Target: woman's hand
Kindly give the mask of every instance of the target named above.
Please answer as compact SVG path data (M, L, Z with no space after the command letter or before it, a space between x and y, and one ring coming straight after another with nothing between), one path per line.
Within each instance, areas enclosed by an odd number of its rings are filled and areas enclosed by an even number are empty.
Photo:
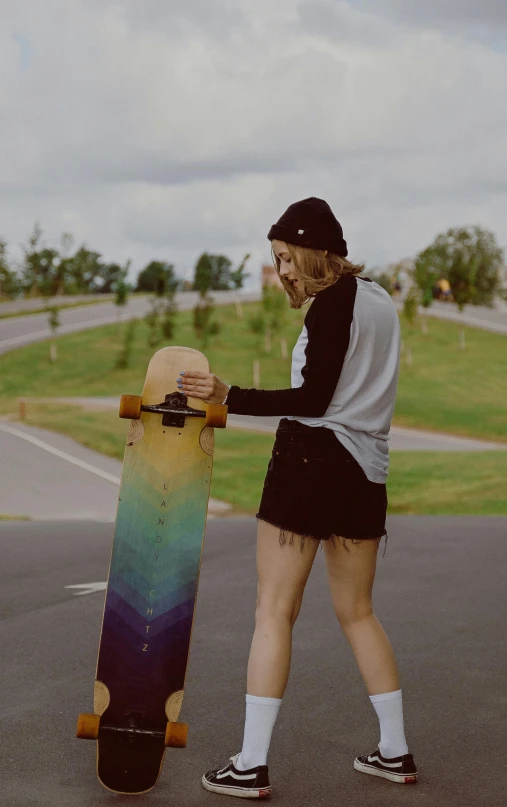
M200 398L209 403L222 403L229 391L229 387L214 374L195 371L182 371L178 383L178 388L188 396Z

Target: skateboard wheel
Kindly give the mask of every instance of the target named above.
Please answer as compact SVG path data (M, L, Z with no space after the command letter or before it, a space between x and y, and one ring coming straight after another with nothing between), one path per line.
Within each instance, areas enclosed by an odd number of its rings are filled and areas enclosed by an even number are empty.
M217 428L226 428L227 415L228 409L226 405L212 403L207 405L205 425Z
M165 747L185 748L187 743L188 729L188 724L177 722L168 722L166 728L165 743Z
M90 739L94 740L98 738L100 720L100 716L95 714L85 714L79 714L76 735L79 739Z
M141 414L142 396L134 395L122 395L120 401L119 414L120 418L135 420L140 419Z

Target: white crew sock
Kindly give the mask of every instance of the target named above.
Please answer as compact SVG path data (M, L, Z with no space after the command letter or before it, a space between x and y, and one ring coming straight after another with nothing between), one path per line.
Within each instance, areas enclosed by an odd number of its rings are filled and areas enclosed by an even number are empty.
M401 756L408 753L408 747L405 737L404 728L402 698L402 690L401 689L391 692L369 696L379 719L381 736L379 747L380 752L384 757L391 758Z
M240 770L245 770L267 764L267 757L273 728L277 718L282 699L260 697L246 694L246 716L244 730L243 748L235 766Z

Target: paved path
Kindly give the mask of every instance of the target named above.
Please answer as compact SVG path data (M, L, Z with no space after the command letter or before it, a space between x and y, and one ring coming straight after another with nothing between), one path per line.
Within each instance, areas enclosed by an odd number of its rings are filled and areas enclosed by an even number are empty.
M482 306L466 305L461 314L455 303L445 303L436 299L429 308L419 307L419 313L430 317L434 317L485 329L498 333L507 334L507 302L497 299L493 308ZM395 301L395 305L398 310L403 309L403 304Z
M68 437L45 430L9 422L3 418L0 422L0 453L3 469L0 491L0 516L22 516L39 520L76 520L115 521L122 464L118 461L84 447ZM209 511L211 515L221 514L228 510L230 505L210 498Z
M43 313L0 320L0 354L34 342L49 338L51 334L48 324L48 315ZM63 309L60 313L61 325L57 334L67 334L117 322L118 310L113 302L74 308ZM149 309L149 296L131 297L121 313L122 320L143 317ZM245 302L259 299L259 294L255 292L240 292L239 297L235 291L212 292L217 305L233 302L237 298ZM198 298L198 292L180 292L175 297L180 310L188 310L194 306Z
M300 807L506 807L505 773L499 757L505 744L507 649L503 634L507 618L504 571L507 563L507 517L388 516L389 538L385 557L379 556L374 592L374 608L394 647L400 671L407 740L421 774L417 785L402 786L353 770L354 755L373 751L379 739L378 722L350 649L339 628L331 608L322 553L318 552L294 633L291 676L274 732L269 759L275 804ZM112 524L0 523L0 637L4 650L0 672L2 707L0 753L2 760L1 804L7 807L104 807L134 804L134 800L109 794L95 780L95 744L74 738L78 712L92 710L93 681L104 599L103 589L84 596L69 586L105 582L110 557ZM213 807L221 798L203 790L200 781L203 771L226 764L228 757L240 750L243 732L246 667L254 623L256 588L254 519L213 519L207 526L196 616L181 719L189 724L188 748L167 750L160 782L149 795L134 799L139 806Z
M28 313L45 307L46 303L50 305L59 307L78 303L89 304L92 302L102 302L114 299L114 294L100 294L96 293L87 295L60 295L46 299L41 297L17 300L0 303L0 318L4 315L18 314Z
M390 432L390 450L455 451L507 450L507 443L503 443L457 436L432 431L398 427L392 426ZM120 397L112 397L49 398L25 399L27 407L38 402L74 404L97 409L103 408L118 410ZM280 417L264 417L229 415L228 420L229 427L252 430L271 434L275 433Z

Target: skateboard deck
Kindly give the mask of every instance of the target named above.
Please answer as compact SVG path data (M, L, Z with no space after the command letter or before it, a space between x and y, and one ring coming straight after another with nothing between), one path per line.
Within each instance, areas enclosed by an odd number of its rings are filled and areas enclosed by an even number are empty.
M182 703L195 608L212 470L215 426L225 427L227 406L209 405L197 398L188 398L176 388L180 370L209 371L208 361L201 352L185 347L167 347L156 352L149 363L142 396L123 396L119 415L133 418L126 444L96 672L93 715L80 715L77 737L97 740L97 776L105 788L116 793L137 794L148 792L158 780L166 746L185 747L187 726L177 722Z

